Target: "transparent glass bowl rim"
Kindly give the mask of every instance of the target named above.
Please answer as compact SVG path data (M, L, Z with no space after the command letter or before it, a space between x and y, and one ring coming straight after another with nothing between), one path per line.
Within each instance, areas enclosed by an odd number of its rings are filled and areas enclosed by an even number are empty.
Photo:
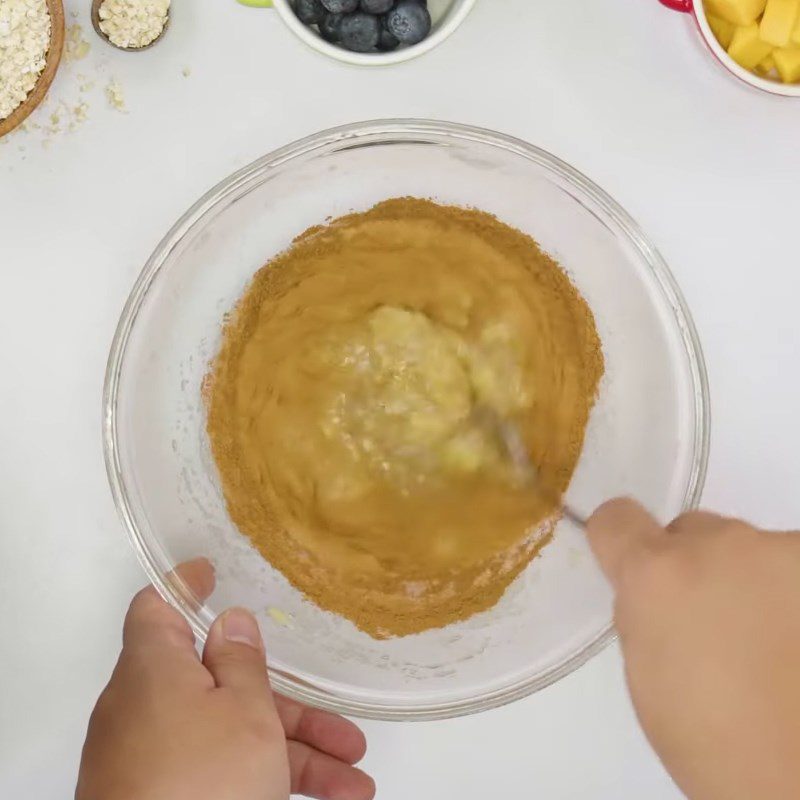
M533 162L591 199L620 229L651 270L672 312L689 360L694 393L694 456L683 505L685 511L698 506L705 480L709 450L710 412L708 379L699 338L683 296L663 258L627 212L592 181L555 156L524 141L494 131L442 121L407 119L388 119L355 123L325 130L271 152L223 180L198 200L175 224L154 250L136 281L123 310L111 345L103 393L103 439L105 463L113 499L132 545L147 576L163 598L183 614L201 642L206 640L210 615L205 608L165 577L173 567L160 545L138 526L121 465L117 423L120 382L129 338L150 287L182 238L212 215L262 183L270 171L297 158L360 146L406 143L488 145ZM387 720L445 719L491 709L525 697L566 676L606 647L616 637L611 624L573 656L543 672L492 692L452 701L425 705L379 704L340 698L281 671L269 670L273 689L300 702L351 716Z

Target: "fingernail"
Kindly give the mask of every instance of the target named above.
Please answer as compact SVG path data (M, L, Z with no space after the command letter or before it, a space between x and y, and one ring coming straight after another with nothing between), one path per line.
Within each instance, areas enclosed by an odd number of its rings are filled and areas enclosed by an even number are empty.
M257 622L251 613L244 609L234 608L225 612L222 622L223 635L227 641L245 644L259 650L263 650L263 643L259 627Z

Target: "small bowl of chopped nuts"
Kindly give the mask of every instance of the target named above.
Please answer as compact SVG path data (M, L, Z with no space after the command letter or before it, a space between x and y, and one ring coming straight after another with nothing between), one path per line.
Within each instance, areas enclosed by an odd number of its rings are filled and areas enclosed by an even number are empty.
M43 100L54 78L59 65L64 44L65 27L62 0L35 0L31 3L0 3L0 52L3 56L0 65L0 138L21 124Z
M274 0L274 7L283 21L299 38L316 51L350 64L374 66L400 63L422 55L437 47L459 27L475 4L476 0Z

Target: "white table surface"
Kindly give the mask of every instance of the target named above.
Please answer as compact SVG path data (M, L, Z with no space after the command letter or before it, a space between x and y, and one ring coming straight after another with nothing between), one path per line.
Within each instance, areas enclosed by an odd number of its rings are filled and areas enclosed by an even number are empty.
M87 716L117 656L123 610L144 578L121 529L106 484L100 441L100 396L108 346L128 290L154 245L179 214L218 179L277 146L319 129L359 119L394 116L435 117L490 127L544 146L585 172L627 207L659 245L689 300L704 345L712 387L713 431L705 504L776 527L800 525L800 422L800 318L800 102L763 96L729 79L704 53L689 19L666 11L653 0L482 0L461 30L440 49L407 65L373 72L346 67L304 49L271 12L245 9L228 0L176 0L173 27L158 48L136 55L114 52L95 38L88 21L89 0L67 0L93 45L87 59L63 66L49 101L89 99L89 119L70 134L28 130L0 144L0 785L2 798L46 800L71 797ZM468 719L417 725L366 724L371 749L365 763L378 780L380 800L520 798L673 800L680 797L640 734L625 690L619 653L614 646L566 680L513 706ZM124 89L128 114L109 107L102 89L113 75ZM50 109L33 118L45 126ZM98 86L80 93L87 79Z

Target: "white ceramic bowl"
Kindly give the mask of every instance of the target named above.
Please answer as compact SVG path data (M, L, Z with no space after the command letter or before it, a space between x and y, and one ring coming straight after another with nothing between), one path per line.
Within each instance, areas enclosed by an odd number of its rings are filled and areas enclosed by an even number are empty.
M292 8L291 0L274 0L274 7L287 27L309 46L317 51L340 61L355 65L382 66L404 62L425 54L439 45L453 33L465 19L475 4L477 0L429 0L429 7L433 22L433 28L428 37L418 44L385 53L356 53L327 42L313 29L303 24L297 17Z
M722 66L737 78L755 88L775 95L791 97L800 97L800 84L785 84L762 77L742 67L731 58L716 38L708 21L703 0L660 0L661 3L671 9L693 14L698 29L706 45L712 54Z

